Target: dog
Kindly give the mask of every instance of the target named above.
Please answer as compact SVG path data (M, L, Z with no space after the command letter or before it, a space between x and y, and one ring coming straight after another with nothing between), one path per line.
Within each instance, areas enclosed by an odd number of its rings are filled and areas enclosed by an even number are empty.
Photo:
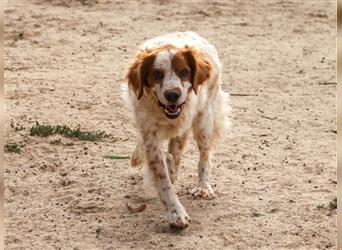
M126 94L132 112L135 125L139 132L139 138L131 159L131 166L137 166L145 162L145 175L144 182L151 181L157 192L161 201L166 209L166 217L170 225L179 228L186 228L192 220L179 200L173 184L177 177L182 153L191 132L198 146L200 157L198 165L198 185L191 192L192 196L208 199L214 198L215 194L210 181L212 168L211 159L213 154L214 146L223 135L230 122L227 115L230 111L229 100L229 94L223 91L221 87L221 65L216 48L206 40L194 32L176 32L150 39L142 44L129 67L126 76L128 86ZM168 148L166 153L163 152L163 142L168 140Z

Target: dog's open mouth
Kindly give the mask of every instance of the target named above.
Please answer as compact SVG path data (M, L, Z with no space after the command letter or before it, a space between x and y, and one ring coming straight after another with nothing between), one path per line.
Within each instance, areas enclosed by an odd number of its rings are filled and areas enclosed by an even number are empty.
M178 117L180 115L182 107L184 103L183 103L180 105L171 104L167 105L163 104L159 101L159 104L163 109L166 115L169 119L174 119Z

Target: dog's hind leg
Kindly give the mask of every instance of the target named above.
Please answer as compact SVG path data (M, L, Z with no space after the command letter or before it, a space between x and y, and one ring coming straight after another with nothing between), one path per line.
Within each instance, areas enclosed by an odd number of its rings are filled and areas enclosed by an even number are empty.
M198 145L199 150L200 154L200 159L198 165L198 178L199 176L198 186L191 190L191 194L196 197L202 197L200 198L210 199L215 197L215 195L210 182L212 166L211 162L212 148L212 144L211 139L213 135L211 131L205 131L204 129L200 129L194 128L194 137Z
M215 197L215 195L210 182L211 172L212 166L211 159L215 144L223 135L229 123L226 116L229 111L227 102L229 99L228 95L219 89L219 90L212 103L212 106L208 107L208 109L198 114L193 123L193 131L194 137L197 143L200 154L200 159L198 165L198 171L199 181L198 186L190 192L195 196L199 196L203 198L211 198Z
M177 136L169 140L168 149L167 159L166 157L170 178L172 183L174 183L178 175L178 172L180 163L181 155L187 143L189 137L190 131L190 129L180 136Z

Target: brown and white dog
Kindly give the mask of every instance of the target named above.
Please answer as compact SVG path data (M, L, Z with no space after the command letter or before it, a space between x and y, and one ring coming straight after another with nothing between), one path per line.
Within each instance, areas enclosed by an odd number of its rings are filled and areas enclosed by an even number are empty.
M131 165L136 166L146 162L144 184L151 181L166 209L167 221L173 226L185 228L191 220L178 198L173 184L177 176L180 162L181 155L191 131L197 143L200 154L200 159L198 165L198 173L199 179L198 186L191 191L193 196L212 199L215 195L210 182L211 170L211 159L215 143L223 134L224 129L228 124L227 114L230 110L228 102L230 97L221 88L221 65L215 47L194 32L177 32L154 38L142 44L127 72L128 88L126 92L132 112L134 116L135 124L139 131L139 139L131 160ZM168 140L168 153L163 153L163 143Z

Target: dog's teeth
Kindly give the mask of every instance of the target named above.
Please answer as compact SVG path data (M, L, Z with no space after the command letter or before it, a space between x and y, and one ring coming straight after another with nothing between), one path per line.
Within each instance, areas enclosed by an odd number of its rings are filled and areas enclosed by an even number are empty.
M171 112L167 109L164 109L167 114L172 115L172 113L169 113Z
M180 111L180 107L179 107L176 112L171 112L167 109L165 108L164 110L167 114L172 115L177 115Z

